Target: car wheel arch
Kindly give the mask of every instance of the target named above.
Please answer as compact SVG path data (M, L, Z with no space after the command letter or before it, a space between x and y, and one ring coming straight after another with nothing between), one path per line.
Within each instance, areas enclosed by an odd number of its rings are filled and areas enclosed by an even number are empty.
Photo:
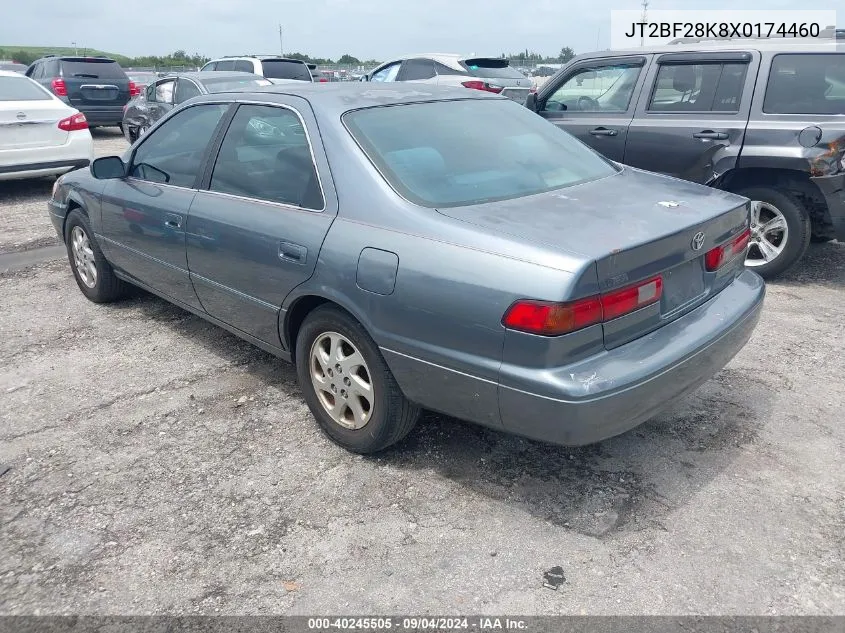
M66 235L67 221L72 211L79 210L90 222L90 218L86 208L76 197L72 192L68 197L66 210L62 225L62 236Z

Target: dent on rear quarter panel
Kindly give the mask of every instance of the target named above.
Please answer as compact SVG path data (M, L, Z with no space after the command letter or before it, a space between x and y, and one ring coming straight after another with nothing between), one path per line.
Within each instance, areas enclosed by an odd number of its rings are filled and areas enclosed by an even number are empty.
M470 248L337 218L324 242L314 277L306 284L310 292L332 299L347 309L363 324L380 348L400 387L409 399L425 407L489 426L501 427L498 404L498 385L505 335L501 320L508 307L518 298L531 297L550 299L566 297L578 275ZM394 253L398 264L393 291L377 293L360 285L361 258L370 263L373 249L377 249L380 271L385 272ZM371 283L386 284L387 277L367 275Z

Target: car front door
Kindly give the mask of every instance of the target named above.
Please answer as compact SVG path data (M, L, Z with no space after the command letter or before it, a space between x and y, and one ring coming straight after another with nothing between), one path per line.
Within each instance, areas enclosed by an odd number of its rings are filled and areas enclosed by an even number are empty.
M337 212L337 199L332 186L327 161L312 112L304 99L289 96L283 105L240 104L223 138L214 164L191 206L187 221L187 252L190 275L202 305L210 315L268 345L282 349L278 320L283 300L291 290L312 275L323 240Z
M648 72L647 88L637 106L635 117L630 126L623 162L632 166L663 173L700 183L709 183L735 166L743 144L759 62L759 52L715 52L671 53L658 56Z
M551 122L572 134L610 159L622 162L629 127L644 80L644 68L648 60L646 56L590 59L574 65L557 80L550 81L542 90L537 100L538 113Z
M104 242L111 262L130 276L177 301L200 308L188 274L185 244L185 229L188 210L195 195L198 178L202 170L208 148L229 104L196 104L176 114L142 139L131 156L126 178L107 181L102 200L102 226Z

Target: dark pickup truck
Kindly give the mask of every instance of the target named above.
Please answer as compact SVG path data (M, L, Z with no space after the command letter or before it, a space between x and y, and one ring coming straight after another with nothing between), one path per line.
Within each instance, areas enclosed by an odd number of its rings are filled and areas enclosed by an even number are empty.
M128 77L120 65L114 60L104 57L46 56L34 62L26 71L26 75L44 86L63 101L84 114L90 127L105 126L121 126L124 107L140 90Z
M752 236L745 264L767 278L776 277L800 259L811 241L845 240L845 43L841 40L718 40L621 51L594 52L576 57L527 100L525 105L614 161L739 193L752 200Z

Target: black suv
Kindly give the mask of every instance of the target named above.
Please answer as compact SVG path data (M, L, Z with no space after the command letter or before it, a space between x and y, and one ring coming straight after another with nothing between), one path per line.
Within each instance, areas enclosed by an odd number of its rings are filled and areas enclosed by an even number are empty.
M526 105L614 161L735 192L752 199L752 238L745 263L768 279L780 274L802 257L810 241L845 240L845 44L841 40L718 40L621 51L596 52L577 56L526 101Z
M84 114L90 127L103 126L120 126L123 118L124 105L140 91L129 79L124 71L116 61L103 57L80 57L46 56L31 64L25 74L44 86L63 101Z

